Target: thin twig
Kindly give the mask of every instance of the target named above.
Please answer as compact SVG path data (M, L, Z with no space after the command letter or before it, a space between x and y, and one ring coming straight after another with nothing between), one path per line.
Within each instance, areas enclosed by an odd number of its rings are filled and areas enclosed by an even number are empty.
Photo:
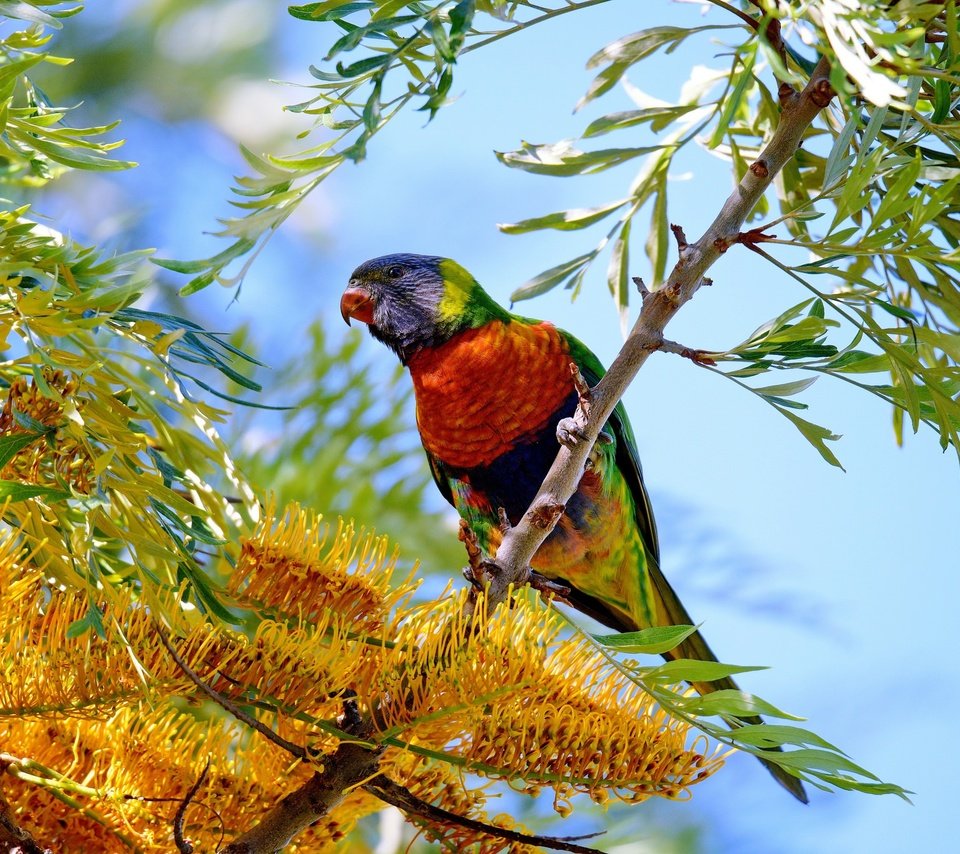
M250 715L233 702L209 686L190 668L172 645L165 630L159 623L155 623L161 642L184 673L202 692L236 718L262 735L275 744L295 757L301 759L307 759L307 751L302 747L283 738L263 723Z
M26 829L17 824L13 817L13 810L0 793L0 849L21 854L50 854L50 849L43 849Z
M186 811L204 782L209 771L211 763L209 757L197 780L186 794L176 812L173 825L174 838L178 851L182 854L193 854L194 846L183 837L183 827Z
M462 816L457 815L421 799L408 790L381 774L364 784L365 790L408 814L422 818L432 824L452 824L494 837L512 842L543 847L555 850L573 852L577 854L601 854L600 850L576 844L575 839L589 838L600 834L586 836L562 838L531 835L495 826Z
M662 339L659 349L663 352L674 354L688 359L701 366L715 366L716 362L709 352L700 349L690 348L668 339Z

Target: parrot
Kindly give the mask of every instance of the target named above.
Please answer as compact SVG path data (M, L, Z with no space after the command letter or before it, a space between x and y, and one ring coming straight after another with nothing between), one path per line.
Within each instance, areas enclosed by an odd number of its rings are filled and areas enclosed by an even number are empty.
M341 317L365 324L371 335L395 352L412 377L418 430L434 481L487 554L494 555L502 538L502 515L516 525L530 505L559 450L558 423L574 415L580 396L574 364L589 387L595 385L605 372L598 358L579 339L550 323L517 316L496 303L465 268L448 258L399 252L368 260L354 270L340 300ZM694 625L692 620L660 568L659 543L651 504L643 479L636 442L622 402L603 428L602 440L594 444L578 486L557 523L531 561L532 570L562 588L564 598L578 610L619 633L657 626ZM697 630L663 657L718 660ZM785 788L804 804L808 802L801 780L762 756L760 760ZM730 677L691 684L700 694L738 687ZM762 723L758 717L743 717L739 724Z

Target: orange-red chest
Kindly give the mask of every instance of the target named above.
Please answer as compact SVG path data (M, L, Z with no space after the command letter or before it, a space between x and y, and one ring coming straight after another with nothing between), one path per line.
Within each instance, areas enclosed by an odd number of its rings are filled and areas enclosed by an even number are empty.
M571 360L566 343L551 324L493 321L477 329L466 330L444 344L413 356L409 363L416 396L418 425L425 448L450 466L464 469L485 465L541 431L574 390L570 368Z

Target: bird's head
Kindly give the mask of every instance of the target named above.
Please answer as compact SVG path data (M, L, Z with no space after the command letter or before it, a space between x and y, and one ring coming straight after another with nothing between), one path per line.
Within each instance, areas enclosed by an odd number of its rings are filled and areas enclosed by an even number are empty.
M360 265L353 273L340 301L341 314L347 323L354 319L367 324L372 335L390 346L405 363L420 349L441 344L463 329L474 327L507 313L493 302L465 269L450 259L412 254L392 254L372 259Z

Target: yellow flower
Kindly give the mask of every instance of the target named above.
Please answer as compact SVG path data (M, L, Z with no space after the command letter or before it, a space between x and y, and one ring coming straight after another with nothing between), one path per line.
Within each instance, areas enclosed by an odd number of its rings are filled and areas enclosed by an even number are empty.
M352 626L354 631L379 632L391 609L408 596L417 586L408 579L395 589L391 585L398 556L396 550L389 557L387 538L355 530L352 523L339 522L333 536L321 516L291 505L278 515L271 503L256 533L242 542L242 551L230 584L230 590L242 599L260 606L297 615L303 620L316 621L331 615Z
M79 414L85 402L77 396L77 383L61 371L43 368L41 374L46 390L32 380L28 383L24 376L12 380L0 413L0 437L34 432L17 420L17 414L28 417L50 431L19 450L0 471L0 479L11 480L57 488L67 484L80 493L89 493L94 475L94 462L90 453L78 436L67 417L68 410Z
M473 631L466 627L462 595L412 610L401 627L394 646L385 653L380 681L369 686L364 695L383 734L456 756L468 771L509 781L525 790L553 787L558 811L565 812L571 796L583 792L600 802L612 797L629 803L655 795L671 798L686 797L690 786L710 775L721 765L724 757L709 749L704 738L691 739L688 725L665 714L643 690L625 678L583 638L564 636L560 618L532 596L518 596L511 607L500 607Z

